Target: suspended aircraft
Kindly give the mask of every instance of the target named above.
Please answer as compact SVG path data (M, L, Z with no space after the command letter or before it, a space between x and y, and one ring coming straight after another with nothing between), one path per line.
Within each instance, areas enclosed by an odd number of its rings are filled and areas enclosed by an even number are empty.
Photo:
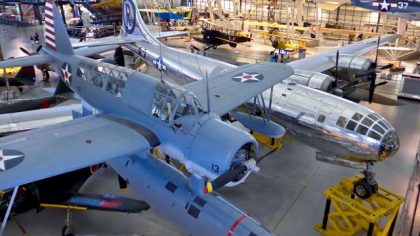
M221 120L220 116L239 106L292 74L293 70L290 66L270 63L238 67L227 71L222 75L191 83L185 88L125 68L103 63L75 54L56 5L52 0L47 0L45 7L45 46L40 54L0 62L0 68L42 63L52 64L61 75L64 82L69 86L84 100L98 110L98 114L86 116L70 121L0 138L0 149L2 153L0 161L0 189L14 188L7 213L13 204L18 186L72 171L95 164L105 162L120 174L133 190L139 193L142 199L163 216L170 220L191 235L218 235L227 234L250 235L272 235L269 231L256 221L221 197L208 192L224 186L234 186L241 183L253 172L258 170L256 164L265 156L260 156L257 142L249 133ZM192 175L187 177L167 163L150 156L150 150L156 146L183 164ZM246 120L271 133L279 133L283 129L277 124L255 118ZM200 101L209 91L219 94L206 100L206 108L202 108ZM124 2L124 9L134 2ZM273 74L272 71L281 71L281 76Z
M420 2L417 0L352 0L351 3L352 6L359 7L375 11L383 12L383 13L392 15L396 17L405 19L409 20L418 21L420 20Z
M377 186L372 168L373 162L382 161L396 153L399 147L399 141L396 131L386 119L377 113L363 106L321 91L336 90L334 83L337 79L320 72L333 68L352 70L373 76L371 68L376 68L371 60L356 55L367 52L378 46L378 40L373 38L341 48L338 60L335 52L328 52L312 57L288 63L296 72L286 80L274 86L272 99L270 96L271 92L266 90L263 97L265 101L273 100L270 113L272 120L283 126L298 140L313 147L319 151L316 156L318 160L342 166L362 169L365 179L360 182L354 190L364 197L371 196ZM230 64L206 57L185 52L165 46L153 37L147 29L139 14L132 15L136 10L127 8L137 6L135 1L125 0L123 10L123 19L129 19L129 24L125 24L128 20L123 21L123 33L131 42L136 39L136 47L127 43L126 47L136 53L165 74L185 79L184 83L206 79L206 71L209 76L222 76L225 72L239 67ZM398 35L387 35L380 38L379 46L399 37ZM242 124L252 130L256 126L248 125L243 120ZM244 117L241 113L232 116L239 120ZM371 86L370 92L373 96L375 86ZM218 97L218 93L212 93L213 97Z

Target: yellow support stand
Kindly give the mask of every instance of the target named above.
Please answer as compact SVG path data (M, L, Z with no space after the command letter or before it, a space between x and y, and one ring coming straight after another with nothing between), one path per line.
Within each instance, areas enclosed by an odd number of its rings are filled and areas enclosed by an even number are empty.
M259 133L254 131L251 132L251 133L258 142L272 149L278 149L282 147L282 137L280 138L272 138Z
M354 235L362 230L366 230L368 236L375 235L380 236L387 235L391 235L394 227L400 206L404 201L403 197L393 193L385 188L379 186L378 192L374 194L368 199L362 199L353 193L354 183L364 177L358 175L348 179L342 179L340 183L324 191L324 194L327 199L323 222L314 227L321 235L328 236L347 236ZM331 203L335 210L330 212Z

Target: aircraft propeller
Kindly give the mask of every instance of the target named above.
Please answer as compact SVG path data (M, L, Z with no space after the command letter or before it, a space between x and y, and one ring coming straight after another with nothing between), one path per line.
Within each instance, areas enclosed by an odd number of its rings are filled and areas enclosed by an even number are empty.
M376 78L377 76L376 71L378 63L377 64L378 59L379 49L380 40L380 36L378 36L378 40L377 43L375 60L373 65L372 72L372 77L370 82L369 93L369 100L368 98L369 103L372 103L375 89L378 86L386 84L388 82L382 82L378 84L376 84Z
M36 52L31 53L27 50L25 48L21 47L20 48L21 51L28 55L32 55L37 53L42 49L42 45L39 45L35 51Z
M278 147L273 149L264 155L257 159L256 158L254 163L247 164L243 164L237 167L227 171L222 174L218 177L212 181L207 182L205 188L204 192L209 193L218 189L230 182L238 179L243 173L249 169L251 170L253 169L249 167L257 164L260 162L268 156L278 150Z

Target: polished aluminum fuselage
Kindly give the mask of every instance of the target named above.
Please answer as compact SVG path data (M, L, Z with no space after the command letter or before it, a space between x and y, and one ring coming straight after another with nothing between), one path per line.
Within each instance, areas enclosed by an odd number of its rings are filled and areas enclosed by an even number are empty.
M284 82L274 86L272 120L285 127L290 134L300 141L330 156L361 162L368 161L379 161L391 156L398 150L399 144L395 129L382 117L364 106L330 94L293 83ZM165 46L159 46L144 42L139 42L138 46L145 52L144 57L149 63L161 56L166 66L166 73L182 78L184 83L205 78L205 73L220 73L224 70L235 68L237 66L198 55L185 52ZM365 117L374 113L384 124L386 131L379 140L369 137L365 134L338 126L337 121L341 115L348 120L357 112ZM393 139L387 141L387 145L383 144L386 133ZM317 121L320 114L325 115L325 120L321 122ZM267 90L264 94L266 101L270 98ZM294 63L288 63L293 67ZM386 152L383 147L387 146ZM371 126L368 132L372 130Z

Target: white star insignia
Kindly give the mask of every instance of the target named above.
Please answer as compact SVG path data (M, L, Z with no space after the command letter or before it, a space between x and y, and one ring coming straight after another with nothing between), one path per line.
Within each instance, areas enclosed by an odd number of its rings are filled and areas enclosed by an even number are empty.
M67 63L64 69L62 69L62 70L64 77L64 81L69 84L70 84L70 78L72 74L70 73L68 64Z
M0 170L4 171L6 170L5 165L5 161L6 161L18 158L24 156L22 155L10 155L8 156L3 154L3 150L0 150Z
M385 0L381 3L379 3L381 6L380 10L383 10L388 11L388 8L390 4L385 1L387 0Z
M241 76L232 77L234 78L241 79L241 83L252 80L255 81L259 81L261 80L256 77L260 75L261 74L249 74L244 72Z
M160 57L158 58L152 62L157 66L158 70L162 71L162 70L166 71L166 65L163 64L163 61L162 57Z

